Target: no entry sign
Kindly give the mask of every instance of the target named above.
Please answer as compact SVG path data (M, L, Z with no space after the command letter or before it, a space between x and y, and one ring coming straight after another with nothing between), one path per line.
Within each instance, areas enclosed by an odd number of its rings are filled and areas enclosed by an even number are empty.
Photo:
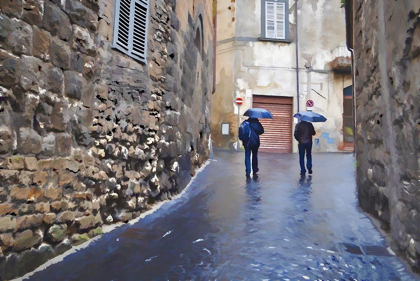
M236 98L235 103L237 104L235 105L241 106L243 103L243 99L241 98Z
M313 107L314 105L314 104L313 100L308 100L306 103L307 107Z

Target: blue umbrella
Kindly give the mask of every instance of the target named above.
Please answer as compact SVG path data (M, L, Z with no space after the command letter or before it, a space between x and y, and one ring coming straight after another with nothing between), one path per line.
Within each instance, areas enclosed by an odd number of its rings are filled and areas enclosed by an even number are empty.
M323 116L317 113L310 111L302 111L297 113L293 116L295 117L302 121L313 122L325 122L327 119Z
M271 113L268 110L260 108L249 108L244 114L244 116L247 116L251 118L266 118L273 119L273 117Z

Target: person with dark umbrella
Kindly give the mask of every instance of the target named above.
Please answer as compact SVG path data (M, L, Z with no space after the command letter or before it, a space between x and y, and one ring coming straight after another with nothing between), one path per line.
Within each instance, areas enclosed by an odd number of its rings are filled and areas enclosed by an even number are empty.
M293 116L299 119L299 123L295 126L294 137L298 142L300 169L300 173L303 177L306 173L305 164L305 153L307 160L306 167L310 175L313 173L312 168L312 138L316 133L314 127L311 122L325 122L327 119L323 116L317 113L310 111L301 111Z
M259 122L258 118L273 118L270 112L264 109L255 108L251 108L244 113L244 115L249 117L247 120L243 121L239 129L239 137L242 141L243 145L245 149L245 158L246 176L249 177L251 172L251 153L252 155L252 171L254 176L256 176L259 170L258 165L258 151L260 144L260 135L264 133L264 129L260 122Z
M306 166L308 170L309 174L312 174L312 136L316 134L314 127L310 122L301 121L295 126L294 137L298 142L300 169L300 173L302 176L306 174L305 163L304 159L306 154L307 161Z

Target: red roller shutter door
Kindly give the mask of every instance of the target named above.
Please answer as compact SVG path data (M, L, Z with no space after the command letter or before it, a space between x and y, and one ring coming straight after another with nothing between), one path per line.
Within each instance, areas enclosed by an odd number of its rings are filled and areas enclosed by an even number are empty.
M263 108L269 110L273 115L274 119L259 119L265 130L265 133L260 137L261 141L260 151L283 153L292 153L293 150L292 143L293 105L293 99L285 97L276 97L254 96L253 101L253 108Z

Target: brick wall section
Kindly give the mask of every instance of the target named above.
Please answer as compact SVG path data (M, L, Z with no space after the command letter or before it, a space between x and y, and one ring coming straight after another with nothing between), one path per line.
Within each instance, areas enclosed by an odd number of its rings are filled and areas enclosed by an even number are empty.
M165 200L180 192L187 184L199 166L208 158L209 120L209 100L211 96L213 65L213 30L204 30L204 37L210 47L200 55L194 43L198 15L190 15L190 28L181 31L176 12L176 0L150 0L148 63L142 64L111 48L115 4L115 0L46 0L42 1L0 0L0 248L0 280L14 278L32 270L49 259L101 233L101 226L137 217L159 200Z
M407 0L399 1L384 0L374 1L365 1L357 0L354 7L355 77L357 128L357 135L358 187L360 204L362 208L382 221L382 228L389 230L395 244L395 248L416 270L420 269L420 186L419 182L420 94L420 2Z

